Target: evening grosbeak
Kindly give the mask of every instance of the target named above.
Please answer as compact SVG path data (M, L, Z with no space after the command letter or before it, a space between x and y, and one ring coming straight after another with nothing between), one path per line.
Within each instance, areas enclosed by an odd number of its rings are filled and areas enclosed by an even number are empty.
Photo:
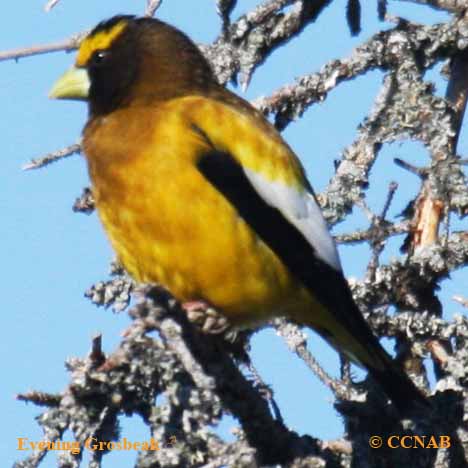
M87 160L93 193L100 218L121 263L137 282L164 284L180 301L203 301L222 313L232 325L242 327L260 324L276 316L285 316L316 331L331 345L370 372L399 409L405 410L427 402L405 373L395 364L376 339L355 303L343 273L335 244L329 233L315 196L299 160L274 127L250 104L218 84L207 61L193 42L177 29L156 19L118 16L97 25L81 43L74 66L57 81L49 95L54 98L88 100L90 117L83 131L83 149Z

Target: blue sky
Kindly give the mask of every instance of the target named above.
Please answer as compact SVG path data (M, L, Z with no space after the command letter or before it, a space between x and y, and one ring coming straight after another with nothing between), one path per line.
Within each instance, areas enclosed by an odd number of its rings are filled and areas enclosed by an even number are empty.
M0 100L2 107L0 154L0 209L2 213L2 238L0 256L3 262L0 285L3 299L0 348L5 378L0 395L0 462L9 464L22 457L16 449L17 436L39 441L42 435L34 419L41 409L15 401L14 395L32 389L57 392L65 387L69 377L63 364L67 357L85 355L89 349L91 336L98 331L103 333L103 348L109 352L116 346L128 321L125 314L115 315L110 310L98 309L82 295L91 284L107 276L112 253L95 215L73 214L71 205L88 181L84 160L77 155L40 171L23 172L20 167L30 159L75 142L86 119L86 108L82 103L48 101L47 93L52 83L73 62L73 54L59 52L0 64ZM324 103L312 107L299 122L292 124L283 135L302 159L312 183L320 193L333 173L333 161L354 138L357 126L369 110L380 84L382 73L375 72L336 88ZM331 404L331 394L314 376L305 370L305 365L288 352L284 343L270 330L263 330L253 338L253 359L265 381L272 385L287 425L299 432L327 439L342 435L342 426ZM353 48L380 28L390 26L377 22L374 2L363 2L363 32L356 38L350 38L344 15L345 0L333 3L305 33L274 53L256 73L244 97L251 99L268 94L302 74L317 71L326 61L349 54ZM47 15L42 8L46 0L5 3L0 20L0 50L57 41L95 25L98 21L118 13L142 14L146 2L131 0L63 0ZM379 212L387 191L381 189L394 179L401 184L388 216L396 216L419 188L416 178L393 165L392 158L397 156L421 166L428 163L428 154L419 143L386 145L372 174L368 203ZM199 43L211 42L216 36L220 26L213 0L165 0L156 16L177 25ZM366 246L340 248L347 276L362 276L369 254ZM391 2L392 12L420 22L443 21L447 16L424 7ZM444 282L441 294L448 315L463 312L450 298L455 294L462 294L467 281L467 272L456 272L453 281ZM338 361L336 353L312 334L308 346L328 371L336 375ZM122 435L147 438L142 423L125 418ZM129 467L136 454L118 454L105 459L104 466ZM350 220L337 227L336 232L368 225L363 213L355 213ZM239 0L234 17L248 10L259 2L252 0ZM436 82L438 92L443 94L445 85L435 69L427 78ZM397 237L384 252L384 259L394 255L402 239ZM219 429L226 436L234 422L228 418ZM459 153L466 153L466 131L460 140ZM42 467L56 466L52 453ZM463 226L454 219L454 227Z

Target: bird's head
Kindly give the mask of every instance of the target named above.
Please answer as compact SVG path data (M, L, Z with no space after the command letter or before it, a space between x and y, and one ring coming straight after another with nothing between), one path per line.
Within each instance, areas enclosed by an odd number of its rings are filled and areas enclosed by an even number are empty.
M65 73L54 85L49 94L50 98L63 99L88 100L91 115L100 115L108 113L119 107L141 102L163 100L203 91L215 83L215 79L208 63L198 48L185 34L164 22L151 18L138 18L120 15L100 23L84 38L79 47L74 66Z

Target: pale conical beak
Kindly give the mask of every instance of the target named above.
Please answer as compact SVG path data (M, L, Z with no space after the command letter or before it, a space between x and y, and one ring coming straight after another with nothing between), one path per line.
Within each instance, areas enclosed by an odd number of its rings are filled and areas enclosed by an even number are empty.
M83 68L72 67L63 74L55 83L49 93L49 98L56 99L86 100L89 94L90 82L89 76L87 70Z

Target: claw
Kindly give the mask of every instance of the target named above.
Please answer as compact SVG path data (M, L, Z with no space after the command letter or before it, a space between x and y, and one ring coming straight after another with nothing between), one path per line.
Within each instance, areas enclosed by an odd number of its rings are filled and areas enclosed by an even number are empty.
M210 334L220 334L227 330L230 326L230 324L226 317L221 314L207 303L198 299L197 301L189 301L182 304L182 308L186 311L188 319L197 326L204 332Z

